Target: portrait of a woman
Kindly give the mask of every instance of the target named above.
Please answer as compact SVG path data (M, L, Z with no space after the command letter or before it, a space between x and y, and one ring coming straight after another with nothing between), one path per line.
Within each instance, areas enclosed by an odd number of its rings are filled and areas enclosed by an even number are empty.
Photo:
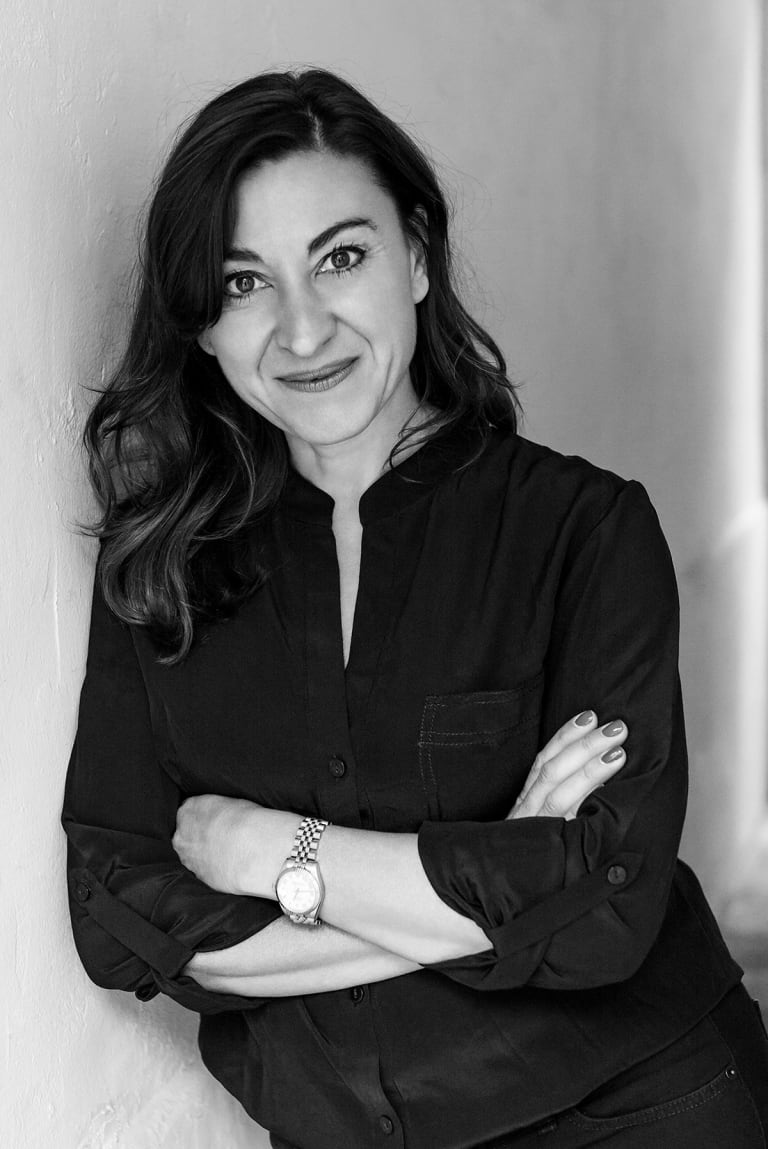
M687 798L686 736L678 664L678 601L673 563L653 505L641 482L522 436L520 400L497 343L459 301L445 198L434 168L414 139L356 88L330 71L268 71L218 94L185 125L158 179L147 219L137 295L126 353L87 417L90 476L101 507L88 659L63 808L73 937L86 972L98 985L149 1000L162 993L200 1015L199 1046L204 1064L281 1149L559 1149L656 1147L758 1149L768 1137L768 1038L693 870L677 857Z

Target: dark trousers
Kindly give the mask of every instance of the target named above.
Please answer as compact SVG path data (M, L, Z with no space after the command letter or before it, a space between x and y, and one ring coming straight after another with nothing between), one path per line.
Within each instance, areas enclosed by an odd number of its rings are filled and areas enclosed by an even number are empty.
M667 1048L617 1076L573 1108L533 1127L483 1143L475 1149L652 1149L768 1149L768 1037L755 1004L741 984L730 990L716 1008L690 1031ZM294 1149L273 1136L272 1149ZM312 1149L311 1134L302 1149Z
M532 1128L485 1143L476 1149L684 1149L766 1149L768 1145L768 1038L757 1007L741 984L730 990L716 1008L689 1032L666 1049L618 1075L572 1109Z

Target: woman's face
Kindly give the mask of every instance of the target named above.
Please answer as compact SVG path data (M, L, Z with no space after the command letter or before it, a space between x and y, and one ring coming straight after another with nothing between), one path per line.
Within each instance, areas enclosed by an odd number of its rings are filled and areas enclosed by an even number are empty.
M245 402L286 433L287 438L320 447L346 441L384 425L400 428L417 404L408 372L416 341L415 305L427 294L428 283L422 258L408 245L393 202L362 163L327 152L309 152L266 163L243 177L236 190L236 224L224 267L224 308L219 320L199 338L202 348L215 356L230 385Z

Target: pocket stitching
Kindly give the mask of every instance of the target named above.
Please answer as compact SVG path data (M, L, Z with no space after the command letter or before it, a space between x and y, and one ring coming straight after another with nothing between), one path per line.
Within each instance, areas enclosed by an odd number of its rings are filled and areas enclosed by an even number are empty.
M762 1121L751 1089L744 1083L744 1091L749 1101L752 1111L759 1126L762 1130ZM722 1041L726 1046L733 1057L734 1052L729 1041L714 1016L710 1014L710 1021ZM765 1033L766 1028L762 1018L762 1014L759 1008L759 1003L753 1000L753 1004L758 1005L758 1011L760 1015L760 1023ZM766 1140L764 1135L764 1143L768 1144ZM768 1031L765 1036L768 1038Z
M512 725L489 731L438 731L436 739L434 728L438 711L444 711L452 707L470 704L474 707L492 706L522 700L539 689L545 674L541 671L518 687L506 691L461 693L426 696L423 710L418 742L419 749L432 746L471 745L492 744L514 733L528 729L539 721L538 715L522 716ZM432 781L436 784L430 758L429 765ZM456 739L456 743L440 741L446 737Z
M500 728L491 732L484 732L472 733L464 731L440 731L440 739L430 738L429 746L452 746L491 743L498 741L513 733L525 730L538 723L539 719L537 714L528 719L520 721L511 726ZM448 741L440 741L443 737L454 740Z
M449 708L470 704L474 707L485 707L516 702L520 711L524 708L526 699L539 690L544 679L544 671L542 670L510 690L445 694L429 694L425 696L417 744L417 760L422 787L427 803L427 817L433 820L442 820L440 793L433 760L433 748L458 749L465 747L496 747L515 734L522 734L538 724L540 715L520 713L515 723L492 730L478 731L434 730L439 719Z
M618 1129L650 1124L695 1109L719 1096L731 1081L742 1083L739 1076L727 1077L728 1070L734 1068L729 1064L715 1078L681 1097L637 1110L624 1116L606 1117L592 1117L576 1109L565 1115L567 1120L583 1128L600 1129Z
M445 709L457 703L470 702L476 706L496 705L502 702L524 697L537 689L543 680L544 672L540 670L537 674L517 687L502 691L470 692L451 694L428 695L426 701L438 708Z
M418 744L418 761L423 787L427 800L427 809L429 817L439 819L440 815L437 781L435 776L432 762L431 749L433 744L432 735L434 725L436 710L433 700L435 696L427 696L423 712ZM425 776L425 764L429 775L429 782Z

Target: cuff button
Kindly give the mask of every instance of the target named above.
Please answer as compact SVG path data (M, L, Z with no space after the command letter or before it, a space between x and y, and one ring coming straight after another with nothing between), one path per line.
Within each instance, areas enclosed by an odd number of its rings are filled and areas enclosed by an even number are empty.
M613 885L619 885L625 882L627 877L627 873L625 867L618 865L611 865L607 872L607 878L609 883Z
M78 881L75 887L74 891L76 899L81 902L85 902L90 897L91 891L88 885L83 881Z

